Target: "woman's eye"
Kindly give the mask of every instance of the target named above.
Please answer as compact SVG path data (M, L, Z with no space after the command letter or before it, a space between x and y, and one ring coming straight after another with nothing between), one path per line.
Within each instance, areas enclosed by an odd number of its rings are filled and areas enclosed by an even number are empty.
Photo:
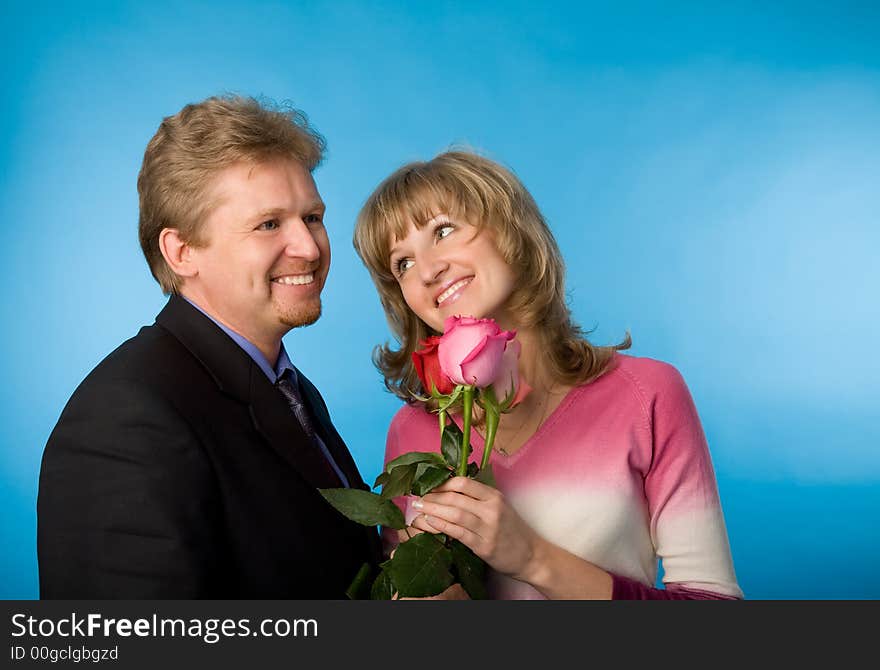
M447 236L454 230L454 226L449 224L445 224L437 227L435 231L436 236L441 239Z
M277 219L273 219L262 222L258 227L258 229L263 230L274 230L279 227L279 223Z
M401 258L395 262L395 270L397 275L400 276L408 269L413 265L413 260L408 258Z

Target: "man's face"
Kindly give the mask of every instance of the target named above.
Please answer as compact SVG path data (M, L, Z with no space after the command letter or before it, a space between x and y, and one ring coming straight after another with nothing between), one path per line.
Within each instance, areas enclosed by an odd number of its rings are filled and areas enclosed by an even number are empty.
M264 351L276 348L282 336L292 328L314 323L321 314L321 293L329 270L330 258L329 240L323 222L325 207L309 171L294 160L276 159L260 164L241 163L231 166L220 173L213 183L211 196L219 203L204 223L203 234L207 246L191 248L191 257L197 272L185 281L182 293L219 321L250 340Z

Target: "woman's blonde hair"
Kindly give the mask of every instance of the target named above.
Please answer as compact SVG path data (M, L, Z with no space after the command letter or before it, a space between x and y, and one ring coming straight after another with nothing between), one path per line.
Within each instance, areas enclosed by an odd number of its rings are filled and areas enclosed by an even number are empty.
M406 401L424 392L412 362L412 353L420 348L420 341L435 333L408 308L390 265L390 249L394 240L405 238L410 221L420 228L440 212L492 231L497 249L513 269L518 282L506 306L521 328L536 327L553 379L568 385L587 383L606 371L615 351L628 348L632 342L628 334L619 345L601 347L592 345L574 322L565 300L563 259L552 233L529 192L512 172L499 164L472 152L458 150L442 153L428 162L412 162L400 168L383 181L367 200L358 215L353 240L355 249L369 271L376 286L391 329L401 346L394 350L388 344L377 346L373 354L374 363L383 375L387 389Z

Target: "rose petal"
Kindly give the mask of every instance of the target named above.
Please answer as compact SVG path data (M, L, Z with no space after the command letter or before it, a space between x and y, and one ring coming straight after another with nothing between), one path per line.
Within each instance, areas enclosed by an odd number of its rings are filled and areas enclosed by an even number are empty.
M461 363L462 376L467 383L482 388L495 382L502 367L501 364L507 339L504 334L493 336L487 336Z
M518 389L520 389L518 364L521 351L521 343L515 340L512 340L507 343L501 362L500 368L493 384L496 397L499 402L503 402L508 395L513 391L519 393Z
M492 378L492 374L487 375L487 369L472 370L470 375L464 375L461 364L466 360L476 362L475 350L479 353L482 349L485 337L501 336L508 341L516 335L511 331L501 331L496 322L490 319L475 319L471 317L453 316L447 318L444 323L445 331L438 346L438 357L441 369L455 384L474 384L474 377L479 378L480 387L492 382L483 379ZM493 358L500 355L494 347L490 350Z
M442 372L438 358L438 346L440 338L435 335L420 342L423 348L412 353L413 365L425 391L431 394L432 384L440 394L449 395L455 386L450 379Z

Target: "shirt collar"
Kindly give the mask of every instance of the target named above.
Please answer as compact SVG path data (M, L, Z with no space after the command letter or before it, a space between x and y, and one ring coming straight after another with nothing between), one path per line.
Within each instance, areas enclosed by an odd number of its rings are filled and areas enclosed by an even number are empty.
M181 296L190 304L210 319L237 344L243 349L266 375L269 380L273 385L284 374L286 370L290 370L290 378L293 383L297 383L296 371L287 353L283 341L281 344L278 359L273 367L257 346L241 335L218 321L197 304L185 296Z

